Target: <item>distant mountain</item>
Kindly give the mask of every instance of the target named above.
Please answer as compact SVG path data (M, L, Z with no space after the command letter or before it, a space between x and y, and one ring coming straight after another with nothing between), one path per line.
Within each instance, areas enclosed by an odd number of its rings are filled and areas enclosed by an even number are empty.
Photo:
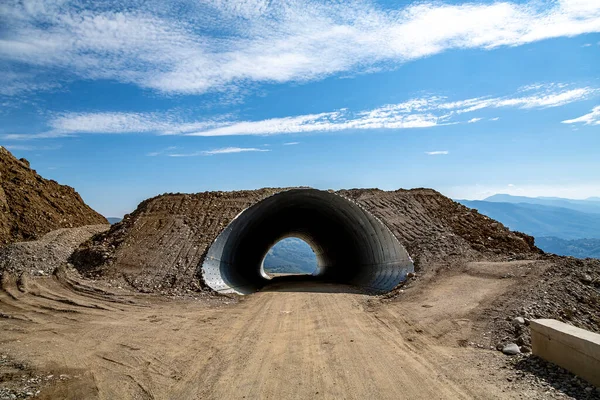
M539 237L535 239L536 245L545 251L551 253L568 256L572 256L580 258L600 258L600 239L585 239L567 240L554 237Z
M301 239L291 237L280 241L273 246L266 255L263 266L266 272L279 273L286 273L311 274L315 271L317 264L315 255L310 246Z
M106 218L111 225L118 223L122 221L122 218L116 217L106 217Z
M563 239L583 239L593 238L600 239L600 214L586 213L567 208L525 203L507 203L484 201L457 200L462 204L477 210L481 213L499 221L511 229L523 232L536 237L555 237Z
M306 274L312 274L313 271L308 271L296 265L277 265L279 266L274 266L266 268L265 266L265 271L269 274L299 274L297 275Z
M523 203L566 208L577 211L588 213L600 214L600 198L596 197L591 197L584 200L578 200L553 197L535 197L514 196L506 194L497 194L486 198L482 201L492 202L511 203Z
M532 200L562 204L566 202L587 202L583 200L573 200L554 198L531 198L505 195L496 195L491 197L492 201L480 201L456 200L464 205L476 209L482 214L499 221L511 229L523 232L535 237L535 242L538 247L547 252L567 256L600 258L600 213L587 213L575 210L571 208L528 203ZM497 202L503 199L508 199L512 202ZM594 201L590 201L593 207Z

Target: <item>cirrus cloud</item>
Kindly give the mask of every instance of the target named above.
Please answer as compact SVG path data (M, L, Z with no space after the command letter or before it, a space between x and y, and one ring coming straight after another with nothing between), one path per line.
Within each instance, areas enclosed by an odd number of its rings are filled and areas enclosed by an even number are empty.
M221 148L210 150L200 151L188 153L170 153L166 156L173 157L186 157L207 156L224 154L228 154L250 152L269 152L270 150L266 149L252 148L230 147Z
M600 125L600 106L595 106L591 111L591 112L580 117L568 120L562 121L562 123L569 124L582 123L586 125Z
M36 134L7 134L0 136L5 140L20 140L62 137L83 134L112 134L147 133L159 135L180 135L205 137L247 135L273 135L293 133L330 132L353 130L398 129L426 128L461 123L476 123L482 121L482 117L475 117L465 120L464 114L489 109L509 108L514 109L541 109L557 107L591 98L599 94L600 90L589 87L568 89L565 85L538 86L540 87L524 96L517 94L512 96L498 97L487 96L454 101L438 96L411 99L401 103L383 105L373 109L354 112L345 108L321 113L279 117L250 121L235 121L226 116L214 117L198 121L185 120L173 113L135 113L115 112L93 113L64 113L57 116L49 122L50 130ZM567 123L582 122L594 116L594 111L588 116L563 122Z
M406 6L385 9L369 1L333 2L302 0L294 2L185 0L179 5L156 1L141 2L108 0L100 3L77 1L12 0L0 4L0 22L4 28L0 40L0 61L13 67L25 65L36 72L51 74L53 78L49 84L16 76L2 76L1 85L10 88L5 94L49 88L61 79L110 79L165 93L198 94L209 92L240 89L255 84L311 81L342 73L365 72L396 68L400 64L455 49L493 49L503 46L517 46L555 37L568 37L600 31L600 3L596 0L533 0L522 2L469 2L454 4L421 2Z

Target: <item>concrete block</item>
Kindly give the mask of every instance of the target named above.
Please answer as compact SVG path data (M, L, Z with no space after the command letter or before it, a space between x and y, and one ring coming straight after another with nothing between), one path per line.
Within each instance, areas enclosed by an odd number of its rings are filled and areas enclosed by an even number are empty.
M583 378L597 387L600 387L600 334L581 329L553 319L532 320L530 325L532 341L532 350L535 355L564 368Z

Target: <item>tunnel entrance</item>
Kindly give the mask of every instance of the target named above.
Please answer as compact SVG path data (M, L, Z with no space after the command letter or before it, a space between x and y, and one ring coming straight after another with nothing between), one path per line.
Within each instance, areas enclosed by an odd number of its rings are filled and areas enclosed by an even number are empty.
M291 236L301 239L310 245L316 255L317 269L312 277L319 280L352 285L375 292L387 292L403 281L408 273L414 271L412 260L396 238L383 223L355 203L336 194L314 189L293 189L278 193L259 202L240 213L219 235L207 252L200 271L205 283L214 290L225 293L249 294L260 289L270 282L263 269L263 261L269 249L280 240Z
M282 239L269 249L262 262L262 274L270 279L285 276L313 276L317 271L317 261L316 256L312 248L308 243L297 237L290 236Z

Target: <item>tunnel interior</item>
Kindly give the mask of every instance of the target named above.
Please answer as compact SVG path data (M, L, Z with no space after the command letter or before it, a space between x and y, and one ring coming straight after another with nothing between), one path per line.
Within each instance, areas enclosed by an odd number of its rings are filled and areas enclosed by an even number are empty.
M220 234L209 249L201 266L201 275L207 285L217 292L247 294L257 291L270 282L262 267L263 259L270 248L281 239L292 236L302 239L310 245L315 253L318 267L312 278L327 281L352 285L376 292L388 292L405 279L407 274L414 271L411 259L406 251L385 225L372 215L353 202L333 193L312 189L294 189L278 193L259 202L240 213Z

